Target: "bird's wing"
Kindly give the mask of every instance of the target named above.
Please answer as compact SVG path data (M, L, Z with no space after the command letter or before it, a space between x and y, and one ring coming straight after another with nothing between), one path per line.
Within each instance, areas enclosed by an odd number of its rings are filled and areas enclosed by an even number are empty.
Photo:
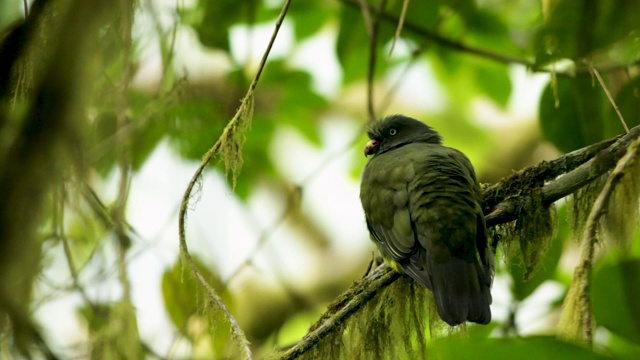
M404 156L392 156L402 149L376 157L368 163L363 174L361 189L361 199L366 218L367 225L373 239L382 251L383 255L401 264L406 263L416 247L416 239L413 229L409 207L409 196L408 185L415 175L412 161Z
M479 187L469 160L461 153L451 148L441 147L431 152L428 157L415 166L418 175L409 186L410 202L410 212L418 243L425 252L423 268L428 274L440 316L450 324L458 324L466 320L482 323L488 323L491 317L489 307L491 300L490 287L491 279L484 260L480 258L478 243L486 243L484 220L478 198Z

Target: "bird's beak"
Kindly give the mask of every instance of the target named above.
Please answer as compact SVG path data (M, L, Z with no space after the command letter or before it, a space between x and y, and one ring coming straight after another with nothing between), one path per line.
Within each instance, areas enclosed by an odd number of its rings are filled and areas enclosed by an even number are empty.
M380 144L381 143L377 140L371 140L365 145L364 152L365 156L373 155Z

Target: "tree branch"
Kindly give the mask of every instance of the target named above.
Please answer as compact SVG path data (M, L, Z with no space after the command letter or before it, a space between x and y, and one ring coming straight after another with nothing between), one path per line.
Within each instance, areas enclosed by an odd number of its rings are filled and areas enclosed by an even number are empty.
M564 197L573 193L613 168L618 160L625 154L627 148L632 141L640 136L640 125L631 129L629 133L617 139L614 144L599 152L592 158L583 164L543 186L541 193L543 204L548 205ZM512 221L517 219L520 209L531 201L530 195L524 194L516 197L509 198L492 208L486 216L486 222L488 227ZM604 142L593 145L594 149L603 144ZM545 162L535 167L545 166ZM613 139L605 140L607 143Z
M584 66L577 66L572 70L563 72L551 69L537 67L533 61L524 58L498 53L485 49L472 46L443 36L434 31L412 22L404 21L403 28L415 34L444 47L464 53L470 54L485 58L506 64L517 64L525 66L537 72L550 72L562 76L575 76L575 74L586 74L591 73L591 68ZM399 17L386 11L380 13L382 19L392 23L397 24L402 20ZM610 71L615 69L626 68L631 65L613 64L599 68L603 71ZM359 0L341 0L345 4L354 7L360 7ZM368 10L373 13L380 12L374 5L368 5ZM638 65L638 62L633 63Z

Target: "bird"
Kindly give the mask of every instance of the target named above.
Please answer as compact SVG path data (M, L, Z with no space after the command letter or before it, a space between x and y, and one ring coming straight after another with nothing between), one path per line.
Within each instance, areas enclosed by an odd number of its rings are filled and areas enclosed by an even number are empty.
M426 123L404 115L397 114L385 117L371 124L367 130L369 140L364 149L365 156L370 157L364 167L361 178L360 197L369 233L385 262L397 271L405 273L432 292L439 317L452 327L467 321L487 325L491 320L490 305L492 301L491 290L494 273L494 257L488 241L486 225L481 205L482 194L472 163L461 151L443 145L441 135Z

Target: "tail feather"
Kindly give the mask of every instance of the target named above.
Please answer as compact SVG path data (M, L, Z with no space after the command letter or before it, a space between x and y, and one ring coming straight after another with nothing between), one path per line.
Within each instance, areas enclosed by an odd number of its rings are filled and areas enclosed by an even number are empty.
M491 279L477 262L470 263L458 258L451 257L448 261L441 263L433 262L427 255L426 270L421 270L413 264L408 265L405 269L410 276L432 291L435 299L437 310L441 318L451 326L459 325L465 321L475 322L481 324L488 324L491 320L490 305L492 301L490 290Z

